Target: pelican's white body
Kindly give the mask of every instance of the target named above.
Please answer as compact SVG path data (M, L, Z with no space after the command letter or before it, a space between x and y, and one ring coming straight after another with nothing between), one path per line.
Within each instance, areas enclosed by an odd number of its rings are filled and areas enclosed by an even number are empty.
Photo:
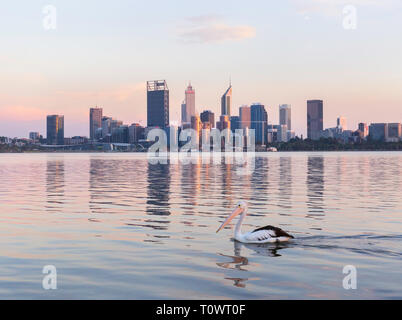
M241 228L243 221L246 216L247 212L247 207L240 217L235 229L235 240L244 243L258 244L269 243L285 242L291 239L288 237L276 237L276 234L274 230L266 230L252 231L244 234L241 232Z
M246 233L243 234L241 231L241 227L244 220L247 214L248 207L246 202L239 202L232 214L229 216L218 230L217 233L226 226L232 219L238 215L240 215L239 220L236 225L234 235L235 240L243 243L258 244L271 243L284 242L288 241L293 237L282 230L271 226L269 226Z

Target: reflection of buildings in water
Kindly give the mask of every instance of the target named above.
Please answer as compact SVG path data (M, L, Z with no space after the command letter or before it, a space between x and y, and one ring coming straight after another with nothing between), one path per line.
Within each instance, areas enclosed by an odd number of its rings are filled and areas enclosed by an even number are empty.
M278 206L283 208L288 209L292 208L292 202L291 204L292 194L292 157L280 157L279 162L280 160L279 169L279 202Z
M219 267L230 270L246 272L249 270L244 267L251 265L249 263L249 259L241 255L241 251L243 246L250 250L252 250L261 256L272 257L281 257L281 255L277 252L286 248L290 245L289 244L283 243L261 244L249 244L241 243L237 241L233 241L234 243L234 256L229 255L219 254L222 258L223 257L231 259L231 261L219 262L216 263ZM250 279L243 277L226 277L223 279L233 281L233 286L244 288L246 287L246 282Z
M213 174L214 170L209 163L207 163L202 165L202 170L200 173L202 176L203 177L202 182L200 185L200 189L203 195L205 195L209 193L215 184L213 180Z
M194 207L198 205L198 197L200 192L201 186L201 161L200 159L195 163L186 163L180 164L179 170L181 171L181 196L190 207L188 209L192 211Z
M370 183L369 183L368 179L370 171L370 161L368 157L361 157L358 167L359 171L359 180L354 183L358 183L357 191L362 195L366 195L369 191L369 187Z
M65 174L64 160L48 160L47 163L46 188L47 196L47 204L46 208L50 211L60 212L61 210L60 206L64 203Z
M315 217L324 215L324 158L321 156L312 157L308 157L307 170L307 178L306 182L307 188L307 206L309 210L307 217Z
M253 197L257 197L257 201L268 201L269 190L268 167L269 165L268 158L262 157L255 157L255 169L251 176L251 185L253 192Z
M370 162L370 167L368 177L368 194L364 195L368 198L365 204L369 212L382 212L385 208L390 211L394 208L400 207L401 198L400 193L401 179L400 181L401 165L400 156L371 156Z
M345 157L339 156L336 160L336 177L338 181L337 185L338 187L342 187L343 183L343 180L347 174L347 167L348 161Z
M105 180L106 180L104 176L107 171L104 168L104 161L99 159L94 159L90 158L89 173L89 208L91 213L101 213L101 208L98 204L98 199L102 198L101 192L105 189L102 187Z
M224 201L223 206L225 207L229 206L230 207L234 205L233 203L234 199L232 192L233 192L232 187L232 176L233 172L232 168L232 164L228 163L225 163L225 159L223 157L223 162L220 166L220 170L222 179L221 188L221 194Z
M170 211L169 198L170 200L170 186L171 180L170 173L170 169L169 165L165 164L151 164L148 162L148 173L147 181L148 185L147 190L147 208L146 210L147 214L152 215L166 216L171 214Z
M119 170L119 166L124 167L116 161L112 160L107 160L94 158L90 158L89 169L89 208L91 213L120 213L110 205L115 201L113 197L115 192L122 192L118 189L119 185L118 182L121 178L122 174Z

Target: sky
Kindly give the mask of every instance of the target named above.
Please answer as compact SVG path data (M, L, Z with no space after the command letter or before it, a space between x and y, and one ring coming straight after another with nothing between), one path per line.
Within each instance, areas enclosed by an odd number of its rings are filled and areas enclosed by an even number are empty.
M173 124L178 123L185 89L190 80L196 92L196 107L199 113L206 108L220 115L220 99L231 79L233 87L233 104L232 115L238 115L238 106L260 102L266 106L270 124L278 124L279 104L292 104L292 125L297 134L306 134L306 101L310 99L324 99L324 127L334 127L338 116L346 116L349 129L357 129L358 122L402 122L402 0L293 0L271 1L204 0L200 1L74 0L17 0L0 2L0 136L25 137L32 131L37 131L46 136L46 114L63 114L65 118L65 136L89 135L89 107L102 106L105 115L121 120L126 124L138 122L146 126L146 80L166 79L170 90L170 119Z

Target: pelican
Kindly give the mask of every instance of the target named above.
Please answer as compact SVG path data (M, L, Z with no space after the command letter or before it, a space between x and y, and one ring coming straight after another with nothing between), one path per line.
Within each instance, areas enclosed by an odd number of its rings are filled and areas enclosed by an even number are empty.
M236 206L232 213L228 217L222 224L217 231L217 233L220 231L233 220L236 216L241 215L237 224L235 230L234 236L236 240L242 243L252 243L256 244L284 242L289 241L293 236L287 233L281 229L276 227L270 226L263 227L247 233L243 234L241 231L241 227L244 220L247 214L248 208L247 203L241 200Z

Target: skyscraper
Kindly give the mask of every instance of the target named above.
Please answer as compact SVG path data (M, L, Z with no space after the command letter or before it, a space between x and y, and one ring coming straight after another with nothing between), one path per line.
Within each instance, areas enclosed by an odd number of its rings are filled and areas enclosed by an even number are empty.
M185 96L186 114L187 120L186 122L190 123L192 117L196 116L195 105L195 91L191 85L191 83L190 83L187 88L185 92Z
M105 138L106 136L111 134L111 123L113 119L110 117L106 117L105 115L102 119L102 138Z
M274 125L274 127L277 131L277 141L280 142L287 142L288 140L288 129L286 124L282 124L278 125Z
M33 142L39 141L40 137L40 133L38 132L30 132L29 135L29 139L35 141Z
M144 138L143 137L144 129L141 125L137 123L133 123L130 127L129 125L129 143L131 144L138 143L140 139Z
M377 141L381 141L383 142L387 140L388 138L388 124L386 123L372 123L369 127L369 135L372 140Z
M323 129L323 101L321 100L310 100L308 101L307 102L307 133L308 139L317 140L319 139L320 135L320 133Z
M242 129L251 127L251 110L249 106L244 105L239 108L240 126Z
M202 123L208 123L210 124L210 128L214 128L215 126L215 116L213 112L208 110L202 112L200 116Z
M291 130L291 105L287 104L284 104L279 106L279 111L280 115L279 124L281 125L285 125L287 126L287 130Z
M232 88L231 83L229 87L224 94L221 99L221 116L226 115L230 117L231 113L232 97Z
M399 142L402 137L402 127L401 123L389 123L388 126L388 142Z
M165 128L169 126L169 90L167 84L165 80L159 80L155 81L147 81L147 127L154 127Z
M344 131L348 130L347 129L347 119L345 117L341 116L337 118L337 127L342 129Z
M186 123L188 123L188 119L187 115L186 104L184 100L181 105L181 121L182 125Z
M238 116L231 116L230 119L230 128L232 132L236 132L237 129L241 129L240 122L240 117Z
M103 109L101 108L95 107L97 108L90 108L90 125L89 123L90 131L90 138L91 140L95 140L96 138L96 133L97 129L102 128L102 119Z
M48 116L47 117L47 144L50 145L64 145L64 116L60 115L50 115Z
M216 124L216 128L220 130L230 129L230 117L226 115L221 115L218 122Z
M200 118L201 117L197 115L192 117L191 118L191 128L197 133L197 137L199 140L201 132L202 128L202 124Z
M365 138L368 136L368 127L366 123L359 123L358 128L358 130L362 133L362 137Z
M267 131L268 115L265 109L265 106L259 103L256 103L251 106L251 129L255 129L255 143L261 145L265 145L267 142Z

